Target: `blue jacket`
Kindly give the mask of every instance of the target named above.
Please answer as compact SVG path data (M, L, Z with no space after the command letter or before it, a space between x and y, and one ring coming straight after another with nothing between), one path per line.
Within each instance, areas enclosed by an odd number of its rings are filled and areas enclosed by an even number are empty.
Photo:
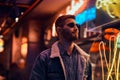
M30 78L30 80L66 80L65 66L64 65L62 59L60 55L58 46L58 42L55 42L50 49L48 49L40 53L40 54L37 58L33 68L32 71ZM79 74L77 75L79 80L83 80L84 76L88 75L87 76L88 79L85 80L91 80L91 76L92 74L90 70L89 72L89 68L86 69L86 66L88 65L86 65L89 59L89 55L83 51L80 47L75 44L74 44L76 49L77 49L79 55L77 56L79 57L78 60L78 68L79 66L77 73ZM89 73L86 72L86 70L88 71Z

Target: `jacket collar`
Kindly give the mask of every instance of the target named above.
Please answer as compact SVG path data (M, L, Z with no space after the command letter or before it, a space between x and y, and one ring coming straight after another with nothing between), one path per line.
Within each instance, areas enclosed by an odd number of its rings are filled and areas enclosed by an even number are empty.
M52 45L50 58L59 57L60 57L60 51L58 45L58 41L57 41ZM91 56L84 51L76 44L74 43L75 46L80 55L83 56L87 61L89 58Z

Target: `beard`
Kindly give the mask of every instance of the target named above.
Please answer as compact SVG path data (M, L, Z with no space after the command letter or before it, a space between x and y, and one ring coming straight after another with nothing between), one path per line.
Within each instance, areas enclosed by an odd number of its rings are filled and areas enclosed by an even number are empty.
M64 30L63 28L62 34L63 38L67 41L69 42L74 41L78 39L78 31L71 32L68 30Z

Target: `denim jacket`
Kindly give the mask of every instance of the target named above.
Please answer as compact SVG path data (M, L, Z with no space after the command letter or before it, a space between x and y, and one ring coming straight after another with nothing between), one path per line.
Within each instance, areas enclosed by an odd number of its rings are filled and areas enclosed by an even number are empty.
M34 65L31 73L30 80L66 80L66 73L64 64L59 52L60 52L58 46L58 41L56 42L52 45L51 49L48 49L40 53L40 55L38 56ZM89 73L87 73L87 77L88 78L84 79L84 76L86 76L86 69L88 72L88 68L87 70L86 67L88 65L86 65L89 59L89 55L82 50L79 46L74 43L75 47L77 50L79 55L78 58L79 56L78 61L78 68L79 66L77 73L78 80L91 80L91 72ZM89 79L88 77L89 74Z

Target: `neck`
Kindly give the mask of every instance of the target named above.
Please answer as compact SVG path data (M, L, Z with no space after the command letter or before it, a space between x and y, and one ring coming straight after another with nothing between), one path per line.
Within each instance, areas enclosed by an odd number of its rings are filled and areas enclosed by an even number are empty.
M58 41L60 42L60 43L67 52L69 56L70 54L71 56L74 46L74 42L72 42L74 41L70 42L63 40Z

